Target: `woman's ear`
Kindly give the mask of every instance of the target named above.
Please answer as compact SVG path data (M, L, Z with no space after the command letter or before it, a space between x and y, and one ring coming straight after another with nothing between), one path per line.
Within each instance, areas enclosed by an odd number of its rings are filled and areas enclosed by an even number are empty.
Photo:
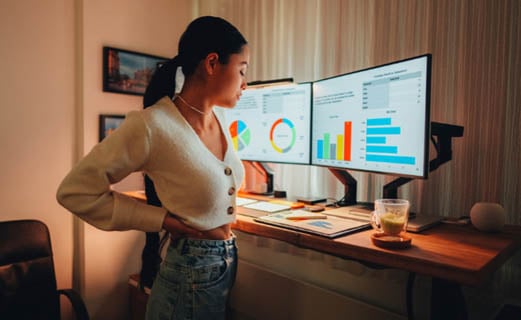
M205 61L205 69L209 75L213 75L215 72L216 66L218 65L219 61L219 55L216 53L210 53L206 56Z

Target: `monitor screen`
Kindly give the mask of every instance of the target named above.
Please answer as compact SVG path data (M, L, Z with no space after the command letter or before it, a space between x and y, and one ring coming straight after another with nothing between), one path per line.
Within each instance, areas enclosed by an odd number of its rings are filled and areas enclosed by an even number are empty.
M300 164L310 164L310 132L311 110L311 83L301 83L299 84L280 84L256 87L250 87L243 91L240 99L234 108L225 109L226 119L235 149L242 160L265 162Z
M428 165L430 106L430 82L431 54L420 56L313 82L312 137L311 164L315 165L380 173L407 177L428 178Z

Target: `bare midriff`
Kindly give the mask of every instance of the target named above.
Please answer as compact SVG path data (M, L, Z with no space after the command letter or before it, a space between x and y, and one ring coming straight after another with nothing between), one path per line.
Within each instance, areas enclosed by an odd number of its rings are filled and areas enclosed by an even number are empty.
M201 231L201 235L197 236L193 236L192 238L202 239L217 240L225 240L230 238L232 234L231 231L231 224L227 224L216 228L204 231Z
M229 239L232 235L231 228L231 224L227 224L213 229L202 231L196 235L192 235L186 236L188 235L174 234L170 234L170 238L173 240L183 237L187 237L193 239L217 240L225 240Z

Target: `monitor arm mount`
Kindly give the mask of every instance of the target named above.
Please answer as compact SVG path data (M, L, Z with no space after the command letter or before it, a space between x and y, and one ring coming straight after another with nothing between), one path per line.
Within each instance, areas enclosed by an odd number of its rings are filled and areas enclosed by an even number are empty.
M344 185L345 189L345 194L343 198L336 203L337 205L342 206L349 206L354 205L358 202L356 201L357 193L357 182L355 178L346 170L333 168L328 168L331 173Z
M446 124L445 123L431 122L431 140L435 148L437 154L436 158L430 160L429 167L429 172L435 171L438 167L452 159L452 137L459 137L463 136L463 127L461 126ZM383 198L397 198L397 192L398 188L412 180L412 178L399 177L385 185L383 189Z
M264 176L266 184L267 184L266 192L265 192L261 194L268 195L273 194L274 190L274 172L266 163L257 161L245 161L247 162L259 173L263 176Z

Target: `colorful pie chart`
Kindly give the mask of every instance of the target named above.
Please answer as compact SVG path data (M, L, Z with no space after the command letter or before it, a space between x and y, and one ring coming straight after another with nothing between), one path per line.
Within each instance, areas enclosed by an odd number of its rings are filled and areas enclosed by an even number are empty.
M237 151L241 151L250 144L251 135L250 134L250 130L244 122L240 120L235 120L237 121L232 122L229 128L234 148Z

